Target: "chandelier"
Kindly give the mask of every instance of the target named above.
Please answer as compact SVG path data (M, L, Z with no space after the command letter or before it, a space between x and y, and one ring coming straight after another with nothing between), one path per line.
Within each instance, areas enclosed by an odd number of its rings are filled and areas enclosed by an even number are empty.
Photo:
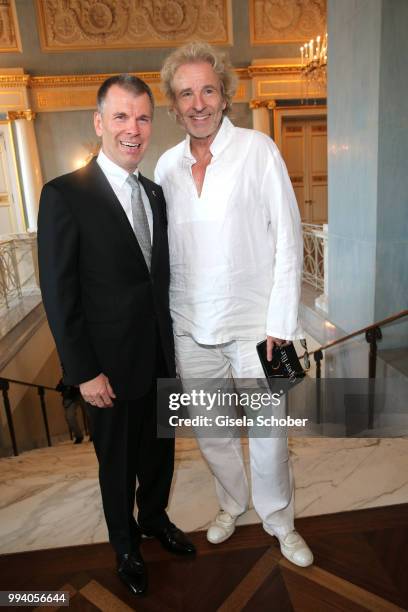
M300 47L301 59L301 70L302 76L306 85L306 98L308 93L316 94L317 93L324 93L326 88L327 54L327 48L328 36L327 33L322 37L317 35L316 41L312 39Z

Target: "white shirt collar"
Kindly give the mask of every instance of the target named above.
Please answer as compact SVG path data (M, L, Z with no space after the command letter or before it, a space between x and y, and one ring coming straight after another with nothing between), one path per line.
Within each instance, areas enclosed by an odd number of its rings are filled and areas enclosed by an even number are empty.
M107 177L119 187L122 188L125 184L130 173L112 161L101 149L99 153L97 158L97 162ZM136 169L133 174L138 178L140 170Z
M213 142L211 143L210 148L213 158L220 154L222 150L226 147L232 136L234 130L234 126L228 117L224 116L220 127L217 133ZM196 160L191 152L191 139L189 134L187 134L185 142L184 152L183 156L188 159L193 161L194 164Z

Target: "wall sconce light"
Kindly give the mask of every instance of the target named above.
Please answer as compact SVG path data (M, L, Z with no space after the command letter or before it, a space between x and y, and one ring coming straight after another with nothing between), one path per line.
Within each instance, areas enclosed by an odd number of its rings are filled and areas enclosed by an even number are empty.
M96 156L97 156L101 147L101 142L87 142L82 145L85 150L85 155L81 158L77 158L73 163L75 169L79 169L85 166Z

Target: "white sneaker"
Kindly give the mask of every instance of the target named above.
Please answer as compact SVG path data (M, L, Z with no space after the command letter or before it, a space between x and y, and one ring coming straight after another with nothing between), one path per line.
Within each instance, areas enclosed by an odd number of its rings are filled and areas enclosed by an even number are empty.
M217 515L215 519L207 531L207 539L210 543L214 544L218 544L226 540L234 533L235 529L235 524L238 517L233 517L227 512L221 510Z
M289 533L284 537L277 536L280 544L280 549L283 556L296 565L303 567L307 567L313 563L313 554L312 552L302 537L294 530Z

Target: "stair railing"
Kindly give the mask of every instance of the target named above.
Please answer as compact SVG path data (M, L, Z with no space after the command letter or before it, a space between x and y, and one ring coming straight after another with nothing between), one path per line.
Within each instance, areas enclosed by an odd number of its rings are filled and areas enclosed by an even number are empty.
M10 384L15 384L27 387L36 388L39 398L43 422L48 446L52 447L52 440L50 432L46 402L46 391L50 391L55 393L59 393L55 388L47 386L8 378L0 377L0 389L2 393L8 428L13 450L13 455L18 456L19 454L17 440L15 430L12 411L10 402L9 393ZM86 416L83 411L83 418L85 429L85 433L89 434ZM69 430L70 435L72 440L72 432Z
M394 321L408 316L408 310L404 310L387 318L353 332L319 347L313 351L308 352L308 356L312 355L316 363L316 378L321 378L321 362L323 359L323 352L364 333L366 341L370 345L368 369L369 371L369 378L376 378L377 348L377 342L382 339L382 334L381 327Z
M369 345L368 368L368 384L370 385L376 377L377 361L377 344L382 338L382 327L390 323L408 316L408 310L404 310L387 318L353 332L319 347L311 352L305 351L302 357L310 363L309 359L312 354L316 365L316 422L320 424L321 412L322 392L321 364L325 351L341 344L364 333L366 341ZM373 429L374 425L375 398L373 393L369 393L368 398L368 429Z
M313 351L304 353L303 358L312 355L316 364L317 387L321 378L321 364L323 357L325 351L360 335L364 333L366 341L370 346L368 367L369 379L375 379L376 375L377 353L377 343L382 337L382 332L381 328L385 325L408 316L408 310L404 310L396 314L373 324L362 328L354 332L321 346ZM30 387L36 388L39 398L44 427L48 446L52 447L52 442L49 425L46 403L45 391L57 392L55 388L8 378L0 377L0 389L2 393L7 422L14 455L19 455L13 419L12 411L10 403L9 392L10 383ZM88 430L86 418L84 418L85 432L88 433ZM318 402L321 394L317 393ZM319 413L319 405L317 408Z

